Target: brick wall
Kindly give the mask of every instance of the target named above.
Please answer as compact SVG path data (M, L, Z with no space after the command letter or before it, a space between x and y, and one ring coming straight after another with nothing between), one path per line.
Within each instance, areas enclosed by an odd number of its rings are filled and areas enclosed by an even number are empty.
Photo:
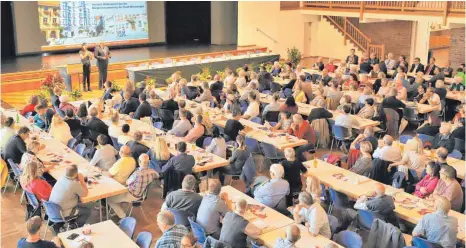
M450 60L453 68L455 69L459 67L461 63L465 63L465 29L463 28L453 28L455 29L450 29L450 38L451 42L450 47Z
M392 52L396 58L400 55L405 55L408 62L410 59L411 33L412 33L412 21L388 21L384 22L364 23L359 23L359 18L349 18L352 23L357 27L366 35L372 39L372 43L377 44L385 44L385 53Z

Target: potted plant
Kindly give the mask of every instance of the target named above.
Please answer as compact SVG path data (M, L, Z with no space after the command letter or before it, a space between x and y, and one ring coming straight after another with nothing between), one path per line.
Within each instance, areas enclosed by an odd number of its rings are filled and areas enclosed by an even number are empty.
M288 48L287 50L288 60L295 66L299 64L301 60L302 56L301 52L295 47L291 48L292 49Z

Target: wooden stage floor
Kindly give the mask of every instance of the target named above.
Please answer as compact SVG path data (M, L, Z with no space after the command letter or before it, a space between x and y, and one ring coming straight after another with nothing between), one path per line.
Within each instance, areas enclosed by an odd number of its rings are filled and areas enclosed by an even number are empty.
M157 58L179 56L203 53L219 52L238 49L236 45L154 45L156 46L115 49L111 49L112 56L110 63L130 61L141 60L146 60L152 58ZM23 56L11 59L1 60L1 73L12 73L24 71L30 71L44 69L50 69L56 66L61 65L80 63L78 52L73 53L55 54L48 54L46 53L37 55ZM95 65L95 60L91 63Z

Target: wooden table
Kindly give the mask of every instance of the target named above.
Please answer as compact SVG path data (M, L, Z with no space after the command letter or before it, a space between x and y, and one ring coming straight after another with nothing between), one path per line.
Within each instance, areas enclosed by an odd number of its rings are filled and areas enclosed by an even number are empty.
M119 247L132 248L139 248L139 246L130 238L111 220L108 220L103 222L97 223L89 226L92 232L90 235L84 235L82 232L84 227L79 228L65 232L59 233L58 236L62 243L65 248L75 248L79 247L84 240L88 242L92 242L95 248ZM67 239L67 237L75 233L80 235L76 239L72 240Z
M293 220L270 208L261 203L247 195L230 186L223 186L221 192L224 192L228 194L228 199L227 204L229 209L233 210L233 206L235 202L242 198L246 200L250 204L258 205L266 207L260 212L267 216L263 219L254 216L253 218L248 219L251 223L262 229L262 233L267 233L280 228L293 224L294 222Z
M447 99L456 100L456 101L465 102L466 96L464 91L452 91L448 90L446 96Z
M349 197L356 198L371 192L377 182L373 180L325 162L321 160L318 160L317 168L314 167L314 161L310 161L304 162L305 166L309 168L307 174L317 176L323 184L349 196ZM395 213L402 219L414 224L418 223L423 216L418 211L427 207L423 205L421 199L413 195L406 193L401 189L397 189L388 185L384 185L386 190L386 195L391 195L395 197ZM465 242L465 234L464 230L465 216L462 214L454 211L450 211L449 215L457 218L460 225L460 230L457 236L460 241ZM407 198L421 202L418 205L411 209L404 208L398 201ZM343 174L345 178L343 179L339 179L334 175L339 173ZM358 181L354 180L357 178L361 180Z
M295 245L298 248L320 247L324 247L330 243L334 243L338 247L343 247L321 235L315 236L317 237L312 236L306 227L302 225L297 225L301 231L300 234L301 237ZM270 247L274 247L276 241L278 237L286 238L286 231L289 226L283 227L270 232L260 235L259 238L264 244L265 246Z

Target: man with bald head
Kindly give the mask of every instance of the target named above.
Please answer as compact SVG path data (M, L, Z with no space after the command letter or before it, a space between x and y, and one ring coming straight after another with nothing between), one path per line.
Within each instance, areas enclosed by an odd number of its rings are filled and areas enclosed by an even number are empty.
M286 238L278 237L275 243L274 248L291 248L295 247L295 243L300 239L300 230L298 226L293 224L293 225L288 226L288 228L286 230Z
M142 198L145 190L151 182L155 179L159 177L159 174L154 170L148 167L149 160L149 156L146 154L141 154L139 157L139 168L135 171L131 175L126 181L128 192L108 198L108 203L116 213L119 219L126 217L125 210L122 208L120 203L125 202L131 202Z
M396 216L394 212L395 206L393 197L385 194L385 186L379 182L374 185L374 192L367 195L362 195L356 202L354 206L355 209L359 209L364 210L371 212L378 218L382 220L393 224L397 227L397 221Z
M50 196L49 201L54 203L60 206L62 212L64 217L66 217L77 214L78 216L76 222L79 227L83 226L89 217L91 213L90 209L84 206L79 204L79 198L88 196L88 189L85 181L84 180L84 176L80 173L78 171L77 165L73 164L66 167L65 176L57 181L53 188Z
M208 187L208 193L203 196L197 215L196 222L202 226L207 236L211 236L217 239L219 238L221 229L220 220L229 210L226 204L226 202L228 195L225 193L221 194L221 184L219 180L215 179L210 179Z
M244 216L247 212L248 204L246 200L241 198L235 204L234 212L228 212L225 216L222 221L222 227L219 240L228 244L232 247L239 247L244 248L249 247L246 237L248 236L256 240L260 236L261 230L248 221Z
M131 156L131 150L129 146L125 145L120 148L119 156L120 154L120 159L115 163L113 165L107 172L104 171L103 173L110 177L114 178L115 180L124 185L126 181L131 174L135 169L136 167L136 163L135 159Z
M161 210L157 215L157 225L162 232L162 236L156 241L154 248L178 247L181 247L181 241L184 235L186 235L189 231L185 226L181 225L175 225L175 218L173 214L168 210Z
M442 196L436 198L435 202L435 206L436 212L424 215L418 223L414 229L412 235L417 237L422 236L426 238L430 242L439 244L445 248L452 248L456 247L456 243L458 230L458 221L455 217L447 215L451 208L450 201L446 198ZM413 245L418 245L413 242ZM422 245L418 246L421 247Z
M393 146L393 138L389 135L385 135L383 139L383 144L376 149L373 154L373 158L377 158L385 161L392 162L397 162L401 160L402 156L400 148L396 146Z
M450 154L454 149L455 145L455 141L451 136L451 125L448 123L442 123L439 129L439 133L436 134L432 142L432 149L442 148L446 148L446 149Z

